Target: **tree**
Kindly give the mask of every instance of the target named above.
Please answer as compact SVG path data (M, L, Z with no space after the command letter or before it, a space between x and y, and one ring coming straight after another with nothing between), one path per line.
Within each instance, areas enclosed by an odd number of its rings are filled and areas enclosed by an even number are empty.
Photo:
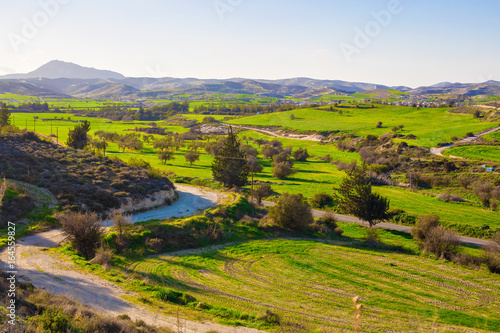
M300 147L292 153L293 156L296 161L306 161L310 156L308 153L307 149L304 149Z
M290 120L294 120L295 118L294 114L290 114L289 118L290 116Z
M185 155L185 160L191 164L192 165L197 161L200 159L200 155L198 152L194 151L188 151Z
M174 154L172 151L165 149L161 149L157 151L158 158L162 161L162 164L166 164L167 161L176 159L175 158Z
M0 127L6 126L10 125L10 118L11 114L8 108L7 109L7 105L3 104L0 113Z
M272 172L273 176L278 179L283 179L299 171L295 168L292 167L294 163L290 156L286 151L282 151L282 152L278 154L273 156L273 160L272 167L274 168Z
M383 123L381 122L383 121L379 121L376 126L376 128L381 128Z
M227 187L231 187L236 186L240 187L246 185L250 169L250 168L247 162L245 153L240 150L240 142L230 126L228 134L224 141L222 142L222 146L218 151L212 164L212 171L214 179L223 183Z
M75 149L83 149L88 143L88 138L87 133L89 132L90 128L90 122L86 121L84 121L84 122L75 126L73 130L69 130L67 145L72 148Z
M312 211L310 205L306 202L301 194L296 194L284 193L278 200L275 206L269 208L269 218L278 226L289 229L304 229L313 222Z
M83 254L86 258L90 258L94 255L95 251L99 244L101 235L103 234L104 230L102 226L101 220L95 212L89 213L69 212L59 218L62 225L62 231L63 233L77 252Z
M370 180L366 173L365 167L362 168L355 166L346 171L347 175L343 180L339 187L335 188L337 192L335 198L339 203L338 208L346 214L350 214L360 219L368 222L371 228L375 224L374 221L385 218L389 205L389 200L375 193L372 193L372 188Z
M260 185L255 188L252 193L252 196L256 198L258 203L260 204L263 198L264 198L271 195L273 191L270 185Z

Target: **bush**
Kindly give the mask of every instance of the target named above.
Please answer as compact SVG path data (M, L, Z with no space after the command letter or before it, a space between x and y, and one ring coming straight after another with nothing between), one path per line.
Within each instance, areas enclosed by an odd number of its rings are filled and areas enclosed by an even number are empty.
M311 208L305 201L301 193L297 194L284 193L278 200L275 206L269 208L269 217L277 226L288 229L305 229L309 224L313 222L313 218Z
M292 156L293 156L295 160L300 161L306 161L310 156L307 151L307 149L304 149L300 147L301 148L299 148L293 152Z
M312 198L309 199L311 206L315 208L323 208L327 206L331 206L334 201L333 197L330 195L326 193L322 192L323 193L318 193L314 194Z
M284 179L289 176L294 174L299 171L297 169L292 167L289 163L285 162L276 162L272 164L274 168L272 172L273 176L277 179Z
M456 250L459 245L458 237L456 234L442 226L436 226L438 227L431 228L426 236L424 244L423 250L434 254L438 257L450 259L452 255Z
M486 264L489 270L493 273L500 274L500 231L497 231L492 237L492 241L490 245L486 247L484 255Z
M96 213L88 213L70 212L58 217L62 225L62 231L76 251L86 257L87 259L93 257L95 250L98 246L102 235L104 231L101 220Z
M53 307L45 310L42 315L37 316L35 321L38 327L45 331L48 331L52 333L65 333L67 330L69 322L69 318L64 314L60 308L57 309Z
M258 203L260 204L263 198L270 196L273 191L270 185L262 185L255 187L252 194L257 200Z
M440 219L438 215L423 215L419 217L417 222L411 231L411 234L419 246L422 247L425 242L426 238L429 233L431 229L439 226L439 219Z
M373 243L380 243L381 241L381 240L378 229L373 228L369 228L366 232L365 237L364 237L366 242Z
M419 221L417 223L412 229L411 233L414 238L421 249L427 252L435 254L438 257L450 259L460 243L457 235L439 224L439 216L435 215L424 215L419 217Z

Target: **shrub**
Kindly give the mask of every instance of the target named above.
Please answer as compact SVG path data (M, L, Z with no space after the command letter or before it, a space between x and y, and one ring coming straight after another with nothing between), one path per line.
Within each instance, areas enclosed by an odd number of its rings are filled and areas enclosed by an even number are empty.
M266 310L266 314L262 316L261 315L258 319L263 321L267 324L276 325L280 325L281 321L280 316L277 314L269 310Z
M438 226L430 229L425 238L424 247L423 246L424 251L432 253L439 257L450 259L452 255L456 250L459 244L458 236L456 234L442 226Z
M435 215L424 215L419 217L419 221L417 223L412 229L411 233L419 246L423 250L434 254L439 257L450 259L452 255L456 250L459 244L459 240L457 235L439 224L439 216Z
M293 156L295 160L300 161L306 161L310 156L307 151L307 149L304 149L300 147L301 148L299 148L293 152L292 156Z
M96 213L88 213L70 212L58 217L62 225L62 232L70 242L77 252L81 254L87 258L91 258L94 254L104 230L103 229L101 220Z
M378 229L374 228L368 228L366 232L365 237L364 237L366 242L373 243L380 243L381 241L381 240Z
M284 179L294 174L299 171L297 169L292 167L289 163L285 162L276 162L272 164L274 168L272 172L273 176L277 179Z
M62 312L62 309L52 307L44 311L42 315L37 316L35 321L38 327L45 331L49 331L53 333L65 333L67 330L69 322L69 318Z
M411 234L419 246L422 247L430 230L435 227L439 226L439 219L440 219L438 215L423 215L419 217L417 222L411 231Z
M486 264L490 272L500 274L500 231L498 231L492 236L492 240L491 244L486 247L484 255Z
M333 197L327 193L321 192L322 193L317 193L313 195L313 197L309 199L311 206L315 208L323 208L326 206L330 206L334 201Z
M301 193L297 194L284 193L278 200L275 206L269 208L269 217L277 226L288 229L305 229L309 224L313 222L313 218L311 208L305 201Z
M105 267L109 267L111 265L112 259L114 252L112 249L104 246L96 250L96 256L90 261L92 264L96 264L101 265Z
M270 196L273 191L270 185L262 185L255 187L252 194L257 200L258 203L260 204L263 198Z

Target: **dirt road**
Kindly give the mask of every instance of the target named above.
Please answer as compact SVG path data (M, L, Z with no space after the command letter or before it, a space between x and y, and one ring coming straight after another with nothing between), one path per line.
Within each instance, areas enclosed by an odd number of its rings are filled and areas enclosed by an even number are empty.
M472 137L468 137L461 140L453 144L441 147L434 148L430 148L430 153L434 155L444 156L443 155L443 151L454 146L458 143L465 143L472 142L476 139L488 134L493 133L500 130L500 126L495 128L494 128L478 134Z
M180 331L188 333L214 331L224 333L255 333L263 331L241 327L230 327L208 322L198 322L182 319L178 322L177 317L167 316L124 300L122 296L129 296L134 294L123 290L116 285L97 276L80 272L78 267L72 263L59 258L56 254L51 254L46 249L58 246L64 238L60 230L52 230L47 232L37 234L19 239L16 248L16 263L19 281L30 281L38 288L43 289L58 295L66 295L104 314L114 317L121 314L127 314L134 320L142 320L151 325L168 327L175 331ZM184 212L193 213L199 208L218 203L221 197L218 193L201 190L197 188L186 186L179 186L180 195L188 201L180 201L180 207ZM179 216L177 204L161 209L166 215L173 212ZM196 204L188 210L184 208L193 197L198 195L201 205ZM6 251L1 251L0 256L2 269L6 270L5 264L7 255Z

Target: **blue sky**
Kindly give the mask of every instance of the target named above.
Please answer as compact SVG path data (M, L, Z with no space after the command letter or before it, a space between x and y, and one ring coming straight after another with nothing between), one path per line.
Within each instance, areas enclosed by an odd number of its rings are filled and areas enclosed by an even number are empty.
M500 0L443 0L439 1L419 0L332 0L328 1L312 0L145 0L141 1L123 0L0 0L2 15L0 22L0 74L31 71L53 59L73 62L85 66L117 71L127 76L158 76L216 78L244 77L273 79L303 76L312 78L370 82L393 85L421 86L444 81L477 82L493 79L500 80L500 45L498 41Z

